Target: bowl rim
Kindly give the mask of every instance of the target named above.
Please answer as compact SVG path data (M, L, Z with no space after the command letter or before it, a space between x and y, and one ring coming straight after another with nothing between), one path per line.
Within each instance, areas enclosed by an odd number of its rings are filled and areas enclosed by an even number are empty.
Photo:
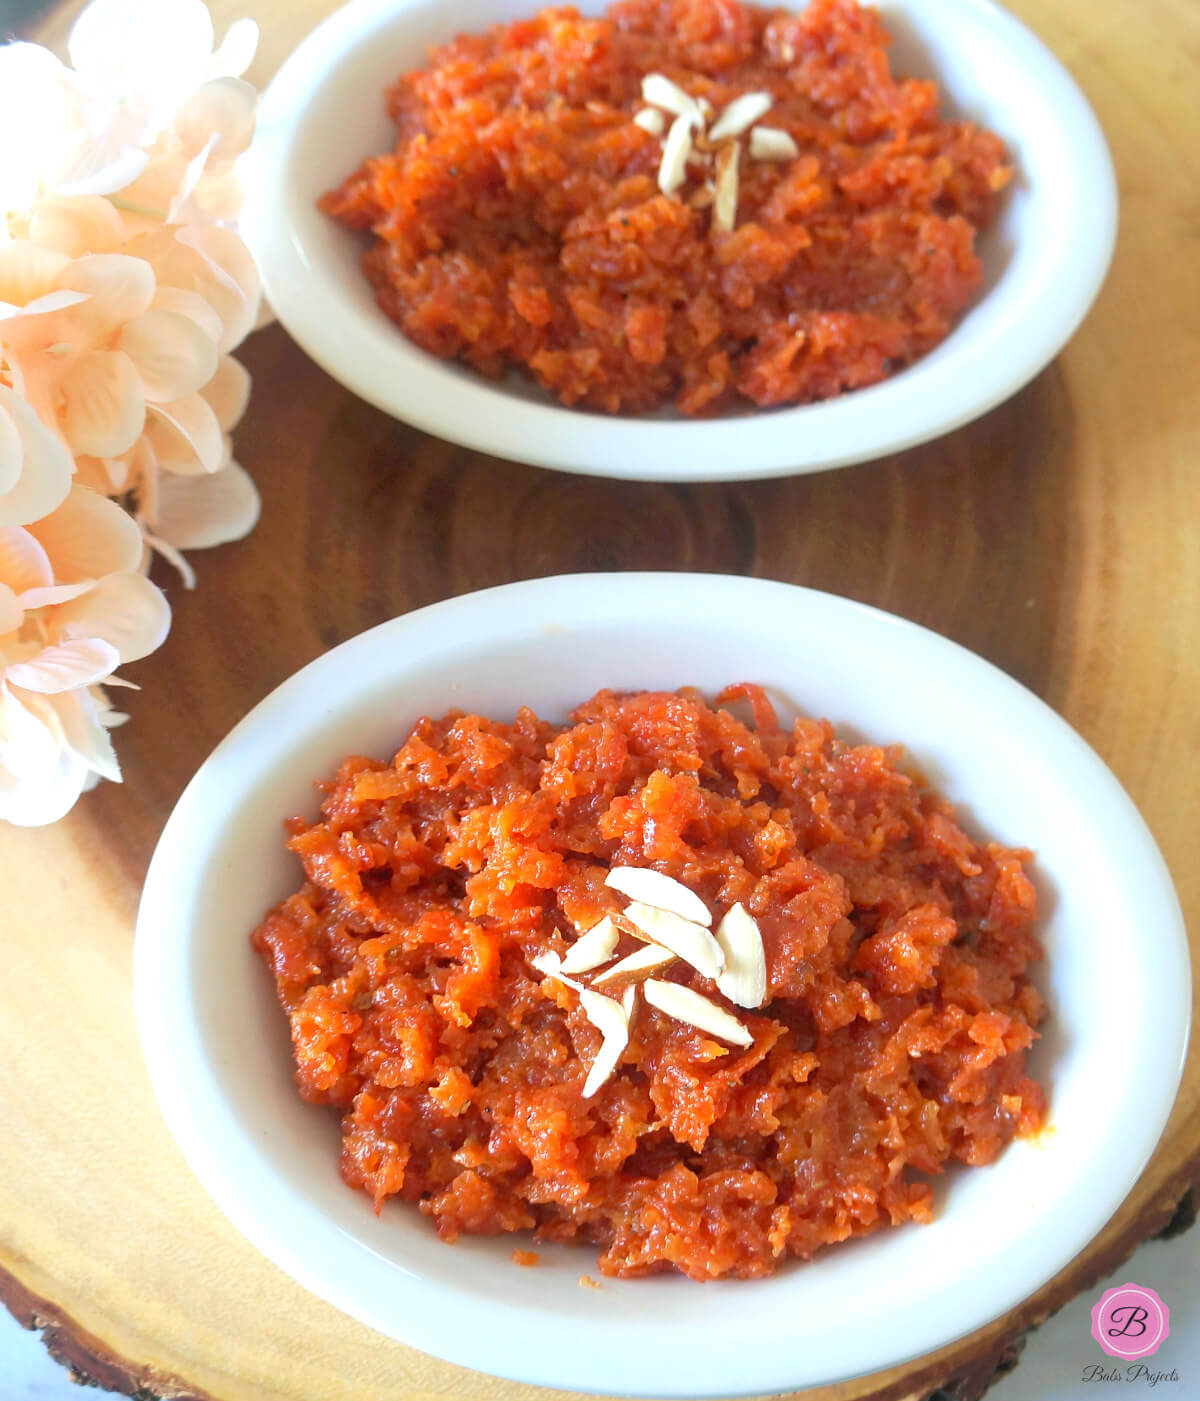
M617 1383L603 1382L612 1393L672 1397L753 1395L828 1382L892 1366L955 1341L1017 1306L1070 1261L1113 1215L1148 1161L1168 1120L1182 1074L1191 1015L1190 956L1183 918L1168 870L1145 823L1116 778L1080 736L1044 702L996 667L944 637L894 615L829 594L768 580L705 574L563 575L500 586L436 603L385 622L328 651L287 679L251 711L216 748L186 788L164 829L147 874L134 949L134 1008L148 1071L164 1117L196 1176L231 1222L262 1252L308 1289L376 1330L448 1361L525 1382L576 1390L598 1390L595 1355L582 1372L576 1355L504 1352L504 1340L541 1326L509 1304L486 1327L462 1328L439 1315L440 1306L461 1301L457 1287L423 1279L391 1261L387 1306L363 1297L362 1280L330 1277L285 1228L321 1214L294 1189L255 1161L256 1141L242 1132L227 1132L233 1118L215 1088L214 1048L201 1044L192 1006L188 889L202 884L225 815L230 756L245 768L249 755L262 771L294 741L286 720L302 709L308 731L329 717L330 684L353 674L369 689L371 652L417 657L406 673L415 676L431 663L420 647L450 634L479 649L495 637L495 609L514 620L562 615L586 600L592 616L616 623L652 610L706 618L718 602L765 609L815 611L831 625L853 625L865 639L901 641L925 660L940 658L996 689L1035 735L1049 736L1056 761L1095 784L1110 828L1120 837L1131 880L1150 900L1151 951L1159 960L1166 992L1153 1003L1153 1033L1129 1052L1137 1071L1139 1120L1116 1134L1103 1188L1034 1266L1024 1258L1013 1263L997 1294L972 1296L951 1333L939 1319L920 1317L906 1354L881 1353L878 1338L863 1336L858 1354L832 1373L798 1376L801 1364L784 1349L778 1357L739 1359L737 1374L679 1361L675 1376L634 1377L613 1361ZM376 1252L342 1239L343 1261L364 1268ZM243 779L249 795L256 781L253 772Z
M973 331L972 311L989 302L983 295L942 345L884 382L818 403L696 420L609 416L515 395L471 372L420 351L372 305L370 315L337 294L328 266L287 211L289 157L306 110L330 75L372 43L379 28L420 10L429 0L350 0L300 42L273 79L260 107L243 226L262 273L266 294L281 322L308 355L344 386L393 417L463 447L542 467L629 480L702 481L747 480L833 469L895 453L950 432L1009 398L1047 365L1073 335L1098 293L1110 263L1116 235L1117 189L1111 158L1097 119L1074 79L1040 39L992 0L884 0L882 8L978 29L993 53L1004 54L1028 76L1025 100L1042 105L1045 149L1060 141L1052 210L1064 225L1049 238L1044 221L1025 235L1039 241L1037 266L1005 301L1002 321Z

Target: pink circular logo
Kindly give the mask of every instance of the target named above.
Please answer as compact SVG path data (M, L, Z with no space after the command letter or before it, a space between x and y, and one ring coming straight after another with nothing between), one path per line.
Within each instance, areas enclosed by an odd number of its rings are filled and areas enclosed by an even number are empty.
M1092 1336L1108 1355L1126 1360L1135 1360L1154 1355L1169 1335L1169 1309L1153 1289L1132 1283L1128 1283L1106 1291L1092 1309Z

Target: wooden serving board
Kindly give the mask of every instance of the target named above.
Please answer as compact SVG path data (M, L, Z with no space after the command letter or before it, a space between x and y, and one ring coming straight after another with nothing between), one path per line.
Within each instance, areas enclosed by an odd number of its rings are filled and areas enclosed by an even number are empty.
M205 754L254 703L319 652L390 616L468 590L547 573L619 568L729 571L793 581L868 601L949 635L1017 676L1069 719L1108 761L1142 810L1172 867L1197 945L1200 922L1200 783L1200 7L1192 0L1015 0L1014 6L1079 77L1109 135L1120 177L1124 221L1112 275L1094 311L1065 354L1013 401L951 437L870 466L758 485L622 485L525 468L452 447L388 419L342 391L273 327L243 347L256 389L235 447L262 489L264 519L250 540L194 556L200 586L190 595L163 574L176 618L163 650L130 670L144 689L128 698L133 722L118 737L127 783L95 790L60 827L0 835L0 920L6 969L0 991L0 1294L80 1376L137 1396L244 1401L521 1401L551 1394L469 1373L399 1346L344 1317L291 1282L238 1236L200 1189L160 1120L139 1055L130 996L131 935L141 879L168 811ZM1200 1174L1200 1046L1194 1045L1175 1112L1155 1158L1115 1219L1084 1254L1020 1310L980 1334L899 1370L807 1394L814 1401L923 1401L928 1395L971 1401L1013 1360L1023 1332L1116 1265L1140 1240L1184 1219ZM332 5L328 0L210 0L220 31L237 12L252 12L264 27L258 81ZM54 12L41 37L61 43L74 5Z

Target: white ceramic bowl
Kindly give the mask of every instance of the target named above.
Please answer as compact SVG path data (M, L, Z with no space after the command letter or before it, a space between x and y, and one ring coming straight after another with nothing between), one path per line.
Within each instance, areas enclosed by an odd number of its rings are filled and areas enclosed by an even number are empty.
M537 0L354 0L319 26L293 53L273 82L261 107L245 226L278 317L304 349L340 382L378 407L437 436L503 457L583 473L638 479L732 480L815 471L867 460L928 440L971 420L1014 393L1046 365L1072 335L1100 287L1110 259L1116 224L1116 185L1104 139L1088 104L1066 71L1038 39L990 0L883 0L879 7L894 35L895 71L938 79L951 110L993 128L1007 141L1019 173L999 220L980 243L986 271L985 291L949 338L931 354L886 382L824 403L694 422L672 414L615 418L566 407L514 376L500 386L418 349L378 308L359 261L365 242L316 210L315 201L369 155L392 149L395 132L383 109L382 91L403 71L423 63L429 44L533 13ZM581 0L585 13L602 10L601 0Z
M135 951L136 1011L148 1065L167 1120L199 1178L237 1228L306 1287L387 1335L466 1366L544 1385L647 1396L703 1397L791 1390L885 1367L947 1343L1013 1308L1086 1246L1132 1187L1165 1125L1181 1073L1190 1011L1189 962L1181 914L1163 861L1137 812L1105 765L1060 718L1016 682L958 646L902 620L829 595L753 579L675 574L567 576L509 585L441 603L381 625L324 655L273 692L220 745L186 790L165 829L146 881ZM508 719L522 703L555 720L599 688L720 687L747 678L765 684L783 705L834 719L848 734L901 742L980 834L1035 848L1048 959L1038 978L1053 1013L1031 1063L1049 1087L1052 1130L1036 1142L1014 1142L995 1165L942 1178L934 1224L880 1232L761 1282L697 1284L678 1277L577 1286L595 1258L588 1247L543 1247L538 1269L513 1266L513 1237L441 1243L417 1211L392 1203L380 1215L339 1180L337 1116L302 1102L295 1088L288 1032L270 980L247 938L268 907L298 885L300 869L282 845L285 816L318 811L312 784L350 752L391 755L417 716L461 707Z

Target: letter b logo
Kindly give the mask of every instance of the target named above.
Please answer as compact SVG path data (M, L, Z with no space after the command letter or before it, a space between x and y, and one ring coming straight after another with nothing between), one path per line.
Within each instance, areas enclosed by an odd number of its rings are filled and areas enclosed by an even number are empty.
M1169 1310L1154 1290L1130 1283L1106 1291L1092 1310L1092 1335L1108 1355L1130 1361L1153 1355L1169 1335Z
M1143 1337L1146 1332L1146 1323L1149 1317L1149 1310L1139 1305L1122 1305L1109 1310L1111 1324L1106 1331L1109 1337Z

